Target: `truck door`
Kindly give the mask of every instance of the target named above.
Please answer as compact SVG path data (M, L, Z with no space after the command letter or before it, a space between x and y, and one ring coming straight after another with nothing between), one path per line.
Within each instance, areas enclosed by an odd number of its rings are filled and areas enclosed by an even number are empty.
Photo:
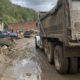
M80 40L80 0L69 0L70 2L70 12L71 22L71 26L72 36L72 40Z

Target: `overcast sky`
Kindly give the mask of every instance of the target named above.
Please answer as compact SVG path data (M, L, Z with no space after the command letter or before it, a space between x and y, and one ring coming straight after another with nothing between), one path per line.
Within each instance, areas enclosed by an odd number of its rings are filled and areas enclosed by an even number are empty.
M20 5L23 7L32 8L37 11L48 11L53 7L56 5L57 0L11 0L11 2L15 4Z

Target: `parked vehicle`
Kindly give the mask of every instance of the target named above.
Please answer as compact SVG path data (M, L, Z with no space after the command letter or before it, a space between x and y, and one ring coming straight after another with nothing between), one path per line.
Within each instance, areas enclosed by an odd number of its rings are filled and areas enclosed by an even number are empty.
M69 72L72 73L76 73L78 70L79 60L78 60L80 57L80 0L58 0L58 2L56 6L49 12L46 15L39 19L37 24L39 24L40 30L40 38L42 42L43 45L42 45L46 54L47 54L48 60L50 63L54 62L56 70L60 73L65 73ZM41 16L41 15L42 14L38 15Z
M10 33L9 32L8 37L12 37L13 38L18 39L18 35L17 34L13 32L14 33Z
M0 38L4 38L9 36L8 35L7 33L2 33L4 32L0 31Z
M38 48L42 48L41 44L42 46L42 44L40 36L40 32L37 32L35 38L35 47Z
M34 30L29 30L25 32L24 35L25 38L29 38L33 36L31 35L36 33L35 32Z
M30 31L26 31L24 34L25 39L26 38L29 38L31 34L31 32Z

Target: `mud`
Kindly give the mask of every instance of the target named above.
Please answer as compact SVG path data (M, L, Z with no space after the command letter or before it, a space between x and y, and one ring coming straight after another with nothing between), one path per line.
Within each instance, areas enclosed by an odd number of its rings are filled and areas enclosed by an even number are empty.
M9 56L8 61L7 63L2 63L4 62L0 63L0 80L80 80L80 72L77 72L79 73L73 75L71 74L62 75L58 73L55 69L54 65L49 64L46 56L43 51L42 51L38 49L36 51L35 47L35 43L34 38L23 38L25 39L21 39L16 42L17 46L16 44L14 51L13 49L13 55ZM3 61L5 62L7 60Z

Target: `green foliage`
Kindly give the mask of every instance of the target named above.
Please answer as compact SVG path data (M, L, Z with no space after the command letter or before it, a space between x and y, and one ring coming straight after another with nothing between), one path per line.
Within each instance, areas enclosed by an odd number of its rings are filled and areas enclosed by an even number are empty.
M37 19L37 12L34 11L34 10L26 8L21 7L13 4L8 0L0 0L0 23L3 22L4 22L6 27L7 27L8 23L14 23L18 22L31 21L36 21Z

